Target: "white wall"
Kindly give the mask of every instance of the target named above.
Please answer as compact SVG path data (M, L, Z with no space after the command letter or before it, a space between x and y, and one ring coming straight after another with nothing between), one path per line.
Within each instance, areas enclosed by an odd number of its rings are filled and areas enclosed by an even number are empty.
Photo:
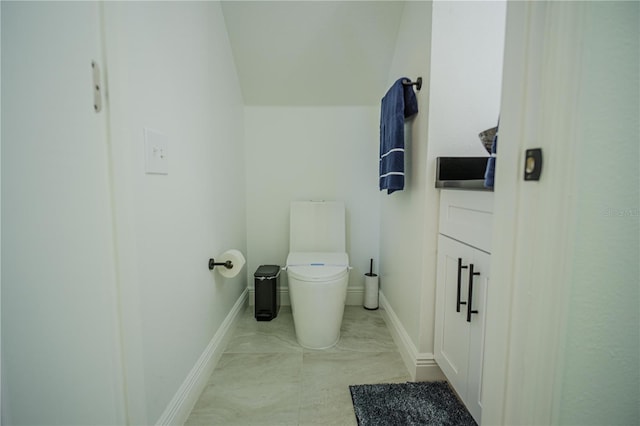
M439 156L488 156L478 137L478 133L497 125L500 108L506 5L506 1L434 1L433 6L431 60L431 84L429 96L430 109L429 122L429 150L430 162Z
M436 156L487 156L477 134L496 125L499 112L499 108L506 2L449 2L437 1L432 4L425 2L407 2L405 9L389 79L390 83L401 75L416 76L421 74L427 83L418 96L420 112L409 126L413 135L410 142L408 183L405 191L381 195L381 289L419 353L432 354L433 347L436 252L439 193L434 187L435 180Z
M252 287L255 269L262 264L276 264L284 266L289 249L289 205L292 200L340 200L345 202L347 223L347 249L353 269L350 274L349 287L363 286L364 274L368 268L370 258L378 259L378 245L379 209L377 195L378 109L374 107L355 106L351 107L245 107L245 118L247 222L248 276ZM287 286L286 274L282 274L281 285Z
M112 116L113 162L119 262L127 371L134 422L156 422L246 287L246 275L242 273L234 279L225 279L207 268L208 259L234 247L246 253L244 160L242 99L219 3L209 2L106 3L107 38ZM144 172L144 127L165 134L168 141L169 175L151 175Z
M126 420L118 322L112 212L110 196L105 113L93 112L91 60L101 61L100 25L97 3L44 3L2 2L2 297L2 424L124 424Z
M394 58L390 68L388 81L390 85L400 77L407 77L414 80L420 75L423 79L422 91L416 91L419 113L405 123L405 189L389 195L384 191L378 193L381 209L380 240L381 263L380 270L380 285L381 291L393 309L413 343L417 347L421 328L420 319L422 304L421 296L423 279L423 262L427 262L423 238L425 226L437 219L426 215L425 193L428 180L426 173L427 143L427 131L429 112L430 73L429 62L431 21L431 2L406 2L396 44ZM433 332L433 321L431 321L431 332Z
M246 105L257 106L329 106L372 105L379 101L379 92L385 89L387 68L392 55L404 2L400 1L224 1L222 4Z

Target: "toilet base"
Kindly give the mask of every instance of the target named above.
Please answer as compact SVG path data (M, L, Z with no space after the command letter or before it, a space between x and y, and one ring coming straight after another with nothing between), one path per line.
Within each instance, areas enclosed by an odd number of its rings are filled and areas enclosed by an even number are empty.
M317 350L324 350L329 349L335 346L336 346L340 339L340 338L339 334L338 337L333 343L328 346L324 347L314 347L306 345L305 343L301 341L297 337L298 344L304 348L306 349Z
M318 350L328 349L336 345L340 338L340 331L345 305L348 281L348 271L345 271L344 275L327 282L311 282L299 280L289 276L289 289L295 330L298 343L304 348Z

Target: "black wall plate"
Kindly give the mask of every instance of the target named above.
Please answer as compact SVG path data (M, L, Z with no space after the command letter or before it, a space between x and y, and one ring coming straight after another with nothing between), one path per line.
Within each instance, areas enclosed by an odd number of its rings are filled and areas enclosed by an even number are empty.
M526 150L525 160L524 175L524 181L538 181L540 178L543 163L542 158L542 149L540 148Z

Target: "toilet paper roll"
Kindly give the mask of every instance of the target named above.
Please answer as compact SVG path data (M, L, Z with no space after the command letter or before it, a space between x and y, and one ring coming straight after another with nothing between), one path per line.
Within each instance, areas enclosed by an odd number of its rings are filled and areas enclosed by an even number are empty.
M231 249L221 254L217 259L216 257L216 262L223 262L232 261L233 267L229 269L224 266L217 266L215 269L224 277L228 278L232 278L236 276L240 272L244 265L245 265L246 261L243 255L239 250L235 249Z

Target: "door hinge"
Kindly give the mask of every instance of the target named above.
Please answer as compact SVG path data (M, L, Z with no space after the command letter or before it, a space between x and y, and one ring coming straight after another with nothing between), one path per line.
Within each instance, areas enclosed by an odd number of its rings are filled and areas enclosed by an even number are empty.
M99 113L102 109L102 100L100 80L100 71L98 63L96 61L92 61L91 63L93 80L92 78L93 86L93 102L94 112Z

